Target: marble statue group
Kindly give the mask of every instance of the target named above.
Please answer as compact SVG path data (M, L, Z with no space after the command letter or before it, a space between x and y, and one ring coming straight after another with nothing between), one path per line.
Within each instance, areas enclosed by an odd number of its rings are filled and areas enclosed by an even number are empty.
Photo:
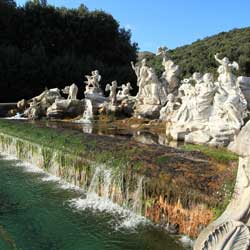
M90 75L86 75L85 88L84 92L85 100L77 100L78 88L76 84L68 86L61 90L57 88L51 89L47 89L39 95L27 101L25 99L18 102L18 111L30 119L38 119L42 117L61 119L68 117L80 117L91 106L92 114L96 114L113 112L117 114L124 114L129 117L133 116L139 118L159 120L166 123L166 132L168 136L175 140L181 140L192 143L206 144L218 146L226 146L233 141L244 124L244 121L248 114L248 110L250 107L250 78L243 76L236 77L236 73L239 68L238 62L231 62L228 57L221 58L219 54L214 55L214 59L218 65L217 74L217 78L211 73L203 74L199 72L195 72L190 78L180 79L181 70L168 55L168 51L166 47L160 47L156 55L162 58L162 65L164 70L161 76L158 76L154 68L148 65L146 58L137 63L131 62L131 66L137 77L138 93L134 96L131 95L132 87L130 82L120 85L115 79L104 88L105 92L101 86L102 76L98 70L93 70ZM67 95L66 99L63 95Z

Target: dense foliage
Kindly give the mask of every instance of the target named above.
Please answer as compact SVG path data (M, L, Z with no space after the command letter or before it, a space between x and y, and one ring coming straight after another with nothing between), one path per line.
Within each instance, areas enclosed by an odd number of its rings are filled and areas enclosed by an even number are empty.
M170 57L178 64L179 64L182 70L182 77L189 77L193 73L198 71L203 73L210 72L215 73L218 65L214 59L214 55L217 53L221 53L221 57L226 56L232 61L236 61L240 64L240 69L239 74L241 75L250 76L250 28L243 28L241 29L235 29L229 32L223 32L217 35L200 40L188 45L171 50L169 52ZM150 64L156 67L158 73L161 73L163 69L161 63L162 61L160 57L152 56L149 55L150 61L149 59Z
M14 101L24 98L29 98L42 92L45 86L49 88L57 87L61 88L68 84L75 82L80 88L80 93L83 93L83 83L85 74L89 74L93 70L98 69L103 77L102 82L102 86L114 80L118 80L119 85L128 81L135 82L135 76L130 66L130 61L136 61L137 44L132 44L130 31L121 28L116 20L110 15L102 11L90 11L82 4L78 9L56 8L47 4L47 0L36 0L27 2L23 7L16 7L14 0L0 0L0 85L1 89L0 102L9 101Z

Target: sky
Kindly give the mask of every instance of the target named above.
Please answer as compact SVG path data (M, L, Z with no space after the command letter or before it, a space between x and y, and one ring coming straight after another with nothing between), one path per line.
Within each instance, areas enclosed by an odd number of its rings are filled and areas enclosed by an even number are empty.
M132 41L138 43L141 51L149 51L156 52L157 48L161 46L166 46L171 49L184 45L189 44L199 39L216 34L223 31L228 31L235 28L250 27L250 0L48 0L49 4L57 6L65 6L71 8L75 8L83 3L91 10L100 9L112 14L116 20L120 23L121 26L132 30ZM16 0L18 5L23 5L27 0Z

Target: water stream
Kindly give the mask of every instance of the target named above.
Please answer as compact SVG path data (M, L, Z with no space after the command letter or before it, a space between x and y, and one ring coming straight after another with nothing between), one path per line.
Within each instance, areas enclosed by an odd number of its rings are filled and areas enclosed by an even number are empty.
M111 202L110 198L115 199L111 184L113 180L112 173L108 170L100 167L96 169L88 189L86 193L79 189L62 181L58 178L52 176L45 173L40 169L10 157L0 156L0 250L107 250L181 250L186 248L179 241L179 239L171 237L164 231L158 229L143 218L130 211L123 208ZM139 197L134 199L132 206L135 211L140 209L139 198L142 187L143 179L139 178L137 184L137 189L134 195ZM105 183L104 187L99 187L100 179ZM97 195L100 191L103 194L101 198Z

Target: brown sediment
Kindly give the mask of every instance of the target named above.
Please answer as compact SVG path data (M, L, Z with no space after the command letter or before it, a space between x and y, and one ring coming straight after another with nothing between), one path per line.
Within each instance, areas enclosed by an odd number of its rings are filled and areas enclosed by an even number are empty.
M203 205L196 204L192 205L188 208L183 207L180 201L173 203L169 203L168 201L164 200L163 196L160 196L159 200L156 200L153 205L146 206L145 215L148 218L152 221L156 223L164 226L169 224L176 226L178 233L183 234L189 235L191 237L196 237L199 233L202 228L209 223L210 223L213 218L213 213L210 209Z

